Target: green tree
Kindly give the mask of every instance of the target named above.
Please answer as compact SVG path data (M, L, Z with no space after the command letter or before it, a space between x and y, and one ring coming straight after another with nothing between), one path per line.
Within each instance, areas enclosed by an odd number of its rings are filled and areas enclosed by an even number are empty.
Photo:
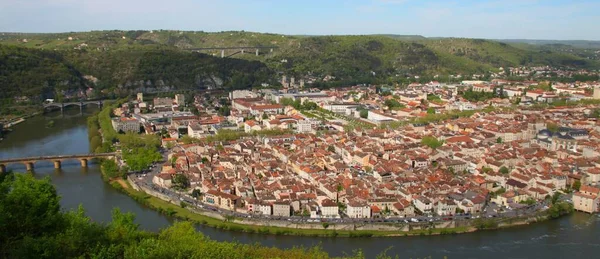
M333 145L329 145L331 146L328 146L328 151L334 153L335 151L335 147Z
M400 108L405 108L405 105L402 104L395 99L389 99L384 102L384 105L388 107L388 109L393 110L402 109Z
M173 178L173 186L176 188L184 190L190 187L190 182L188 177L184 174L176 174Z
M558 130L559 126L555 123L547 123L547 128L550 132L554 133L558 132Z
M4 178L0 184L0 257L9 253L11 249L16 249L28 238L39 238L48 233L52 233L59 231L62 219L60 211L59 198L54 187L50 182L49 176L41 180L35 180L31 174L11 174L5 173L8 175L1 176Z
M229 106L223 106L219 108L218 113L219 115L224 116L229 116L231 112Z
M501 137L499 137L496 139L496 143L500 143L499 144L503 142L503 141Z
M499 170L500 173L504 174L508 174L510 171L506 166L502 166Z
M572 189L577 190L575 191L579 191L581 186L581 182L580 180L576 180L572 185Z
M435 108L431 107L430 107L428 108L427 109L427 114L436 114L436 112Z
M441 141L436 138L432 136L424 136L421 141L421 145L422 144L433 149L436 149L444 144L444 142L443 140Z
M561 193L560 192L556 192L552 195L551 200L551 204L553 204L553 205L557 203L559 200L561 196Z
M191 196L195 198L196 199L198 199L202 194L200 190L198 189L194 189L191 194Z
M360 117L364 119L368 118L369 111L366 109L361 109L359 112Z

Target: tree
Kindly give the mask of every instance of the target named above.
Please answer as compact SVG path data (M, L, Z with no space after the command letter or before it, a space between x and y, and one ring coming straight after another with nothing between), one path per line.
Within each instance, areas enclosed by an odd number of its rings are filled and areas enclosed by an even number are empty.
M186 188L190 187L190 182L188 178L185 174L176 174L173 178L173 185L175 188L182 189L188 189Z
M444 144L444 140L440 141L436 138L432 136L424 136L421 141L421 145L422 144L429 147L433 149L436 149Z
M388 107L388 109L393 110L402 109L400 108L405 108L405 105L401 104L401 103L394 99L389 99L384 102L384 105Z
M269 118L267 114L265 113L262 114L262 119L265 120L267 120Z
M191 108L191 112L195 115L197 116L200 115L200 111L198 109L194 104Z
M561 196L561 193L560 192L556 192L552 195L551 200L551 204L553 204L553 205L557 203L559 200Z
M340 192L344 189L342 185L340 184L339 183L336 187L336 202L339 202L339 192Z
M102 166L102 170L104 173L109 179L122 176L118 166L114 160L110 159L107 159L103 161L101 165Z
M436 112L435 108L431 107L430 107L428 108L427 109L427 114L436 114Z
M229 116L230 114L230 110L229 106L221 106L223 107L219 108L218 113L219 115L224 116Z
M328 146L328 151L334 153L335 151L335 147L333 145L329 145L331 146Z
M507 174L509 173L509 169L505 166L502 166L499 170L499 172L503 174Z
M198 199L202 194L200 190L198 189L194 189L191 194L191 196L195 198L196 199Z
M559 126L555 123L547 123L547 128L550 132L554 133L558 132L558 130Z
M501 137L499 137L496 139L496 143L500 143L499 144L503 142L503 141Z
M577 190L575 191L579 191L581 186L581 184L580 180L576 180L572 185L572 189Z
M48 176L42 180L36 180L31 174L9 174L4 176L3 180L0 184L0 257L7 252L5 249L12 247L16 248L25 238L38 238L48 233L52 233L59 230L61 218L59 200L57 193Z
M368 118L369 111L366 109L361 109L359 112L360 117L365 119Z

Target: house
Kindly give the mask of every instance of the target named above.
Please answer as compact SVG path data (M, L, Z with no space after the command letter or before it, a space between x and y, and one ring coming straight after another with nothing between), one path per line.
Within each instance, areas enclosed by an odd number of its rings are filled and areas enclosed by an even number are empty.
M330 199L326 199L321 202L321 215L322 217L333 218L338 218L339 216L339 208L337 204L337 203Z
M369 218L371 215L371 209L369 205L366 202L362 201L349 201L347 204L346 208L346 212L349 218Z
M424 214L432 213L433 211L433 202L429 199L427 197L421 196L419 196L413 200L416 209L417 209L423 213Z
M273 203L273 216L286 217L290 217L291 213L291 207L289 202L285 201L277 201Z
M249 121L244 122L244 131L247 133L249 133L253 131L258 131L262 129L261 127L256 121L252 120L247 120Z
M163 188L170 188L172 185L172 178L171 174L165 173L161 173L154 176L152 182L157 185Z
M527 199L529 196L524 193L525 192L513 191L508 191L498 196L493 201L500 206L504 206L508 207L509 204L514 203L518 203Z
M231 210L235 210L236 206L240 204L241 197L235 195L214 190L210 190L205 193L204 198L204 202L215 206L224 209Z
M600 212L600 188L594 187L587 185L582 185L579 191L573 195L573 199L574 209L580 211L590 213Z
M205 133L206 133L201 125L197 123L190 123L188 126L188 135L191 137L195 138L199 138L203 137Z
M438 215L442 216L453 215L458 207L456 203L453 201L448 199L446 200L441 200L435 203L435 213Z
M398 216L405 217L410 217L415 215L414 208L412 205L408 200L404 199L400 199L400 201L393 204L392 209Z

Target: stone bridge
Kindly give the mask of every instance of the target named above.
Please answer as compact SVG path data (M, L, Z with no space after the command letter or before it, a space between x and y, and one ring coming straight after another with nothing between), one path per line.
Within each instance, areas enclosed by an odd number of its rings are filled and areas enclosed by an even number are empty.
M103 103L102 99L99 101L87 101L73 102L57 103L51 102L53 103L47 103L43 104L43 108L45 109L52 108L60 108L61 112L65 107L72 106L79 106L81 111L85 105L97 105L98 107L102 107Z
M62 161L67 160L79 160L82 167L87 167L88 161L94 158L114 158L116 155L116 153L100 153L96 154L85 154L65 155L45 156L31 157L0 159L0 173L5 173L7 165L15 163L23 163L26 167L27 171L32 171L34 167L35 162L40 161L51 161L54 163L54 167L57 169L61 168Z

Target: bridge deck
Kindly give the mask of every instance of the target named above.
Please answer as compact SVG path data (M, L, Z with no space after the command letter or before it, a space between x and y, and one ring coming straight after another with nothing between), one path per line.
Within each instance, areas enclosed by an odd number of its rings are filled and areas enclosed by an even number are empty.
M114 156L117 154L115 153L100 153L96 154L82 154L66 155L46 156L28 157L18 158L0 159L0 164L1 164L30 161L51 160L73 159L86 158L105 157Z
M241 46L239 47L214 47L194 48L187 48L183 50L221 50L240 49L271 49L280 48L277 46Z

